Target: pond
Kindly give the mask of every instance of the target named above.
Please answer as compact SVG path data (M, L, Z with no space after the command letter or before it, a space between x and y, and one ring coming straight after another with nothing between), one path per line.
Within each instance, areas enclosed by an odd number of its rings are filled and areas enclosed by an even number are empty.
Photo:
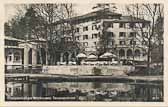
M47 102L48 101L135 101L139 102L142 101L146 102L163 101L163 94L164 96L163 90L163 86L162 84L152 83L141 83L137 84L133 83L122 83L102 82L44 82L40 82L36 83L12 83L12 85L8 85L7 87L11 87L10 89L6 89L6 93L10 93L10 97L6 98L7 102L9 100L17 100L14 98L19 98L20 96L20 100L22 100L29 97L36 97L35 101L36 100L45 100L45 98L48 98ZM30 100L34 101L33 99Z

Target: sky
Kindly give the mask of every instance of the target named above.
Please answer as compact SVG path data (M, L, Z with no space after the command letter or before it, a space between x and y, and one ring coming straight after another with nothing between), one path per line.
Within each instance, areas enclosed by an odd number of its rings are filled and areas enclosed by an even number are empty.
M77 15L81 15L91 12L96 10L92 9L92 7L96 5L94 4L89 4L91 3L87 4L76 4L74 8L77 14ZM17 14L17 9L21 7L18 5L16 7L16 4L6 4L5 7L5 21L11 20L11 18ZM118 5L117 3L116 6L118 8L116 12L120 13L124 13L122 12L124 9L124 5L122 4Z

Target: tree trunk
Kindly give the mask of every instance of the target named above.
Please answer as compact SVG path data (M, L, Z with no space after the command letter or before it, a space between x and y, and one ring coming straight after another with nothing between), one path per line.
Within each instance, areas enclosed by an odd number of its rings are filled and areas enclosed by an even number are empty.
M151 71L150 73L150 64L151 52L151 42L149 40L149 43L147 55L147 71L150 76Z

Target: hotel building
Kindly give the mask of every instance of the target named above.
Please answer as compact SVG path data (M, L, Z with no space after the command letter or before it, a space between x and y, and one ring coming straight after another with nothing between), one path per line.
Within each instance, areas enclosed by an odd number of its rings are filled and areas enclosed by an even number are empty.
M93 54L97 55L97 49L99 45L101 38L101 37L106 36L107 42L106 47L106 51L111 52L116 55L122 60L126 59L127 60L142 61L146 61L147 59L146 52L146 48L143 41L141 34L142 34L141 29L148 29L148 25L150 24L150 21L149 21L142 19L129 16L123 16L122 14L116 13L113 12L108 9L104 9L104 10L95 11L81 16L74 17L65 21L73 23L75 26L75 32L74 36L76 41L81 44L81 45L84 49L84 53L88 55ZM63 61L65 53L69 55L67 60L71 60L72 51L67 50L63 52L62 51L61 56L62 56L60 60ZM67 41L72 41L73 37L68 35L65 36ZM57 27L60 23L61 22L57 22L53 24ZM144 32L142 33L146 34L148 33Z

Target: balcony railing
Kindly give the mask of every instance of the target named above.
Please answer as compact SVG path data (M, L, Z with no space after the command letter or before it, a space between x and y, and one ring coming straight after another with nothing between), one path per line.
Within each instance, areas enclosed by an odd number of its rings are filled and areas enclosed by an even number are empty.
M33 66L25 67L23 66L11 67L11 69L7 69L7 66L5 66L5 73L28 73L37 74L42 72L42 66L38 66L32 67Z

